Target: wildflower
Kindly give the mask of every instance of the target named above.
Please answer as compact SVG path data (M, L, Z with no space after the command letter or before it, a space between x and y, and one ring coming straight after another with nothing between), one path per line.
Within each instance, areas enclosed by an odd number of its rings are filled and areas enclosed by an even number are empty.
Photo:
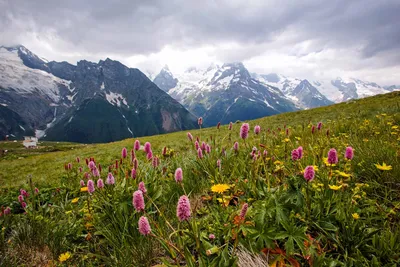
M338 160L337 151L333 148L329 150L328 155L328 163L330 164L334 164L338 163Z
M283 142L287 142L286 143L290 141L290 139L289 138L285 138L283 141Z
M109 172L106 180L106 184L111 185L115 184L115 179L111 172Z
M79 201L79 198L75 198L71 200L71 203L75 204L76 203Z
M89 169L93 170L96 166L95 162L94 161L90 161L88 165Z
M210 234L209 237L210 240L214 240L215 239L215 235L214 234Z
M288 137L289 133L289 128L287 128L286 130L286 134Z
M88 180L87 185L87 190L91 195L95 190L94 184L93 180ZM82 187L81 190L82 192Z
M158 157L153 157L152 160L152 166L155 168L157 168L159 164L159 160Z
M330 131L331 130L327 129L326 134L327 137L329 137Z
M228 128L228 130L232 130L233 123L231 122L230 121Z
M218 131L220 128L221 122L218 122L217 127Z
M133 193L133 197L132 202L135 209L139 212L144 211L145 207L144 199L143 196L143 192L140 190L138 190Z
M24 200L24 199L23 195L19 195L18 198L18 200L21 204Z
M136 178L136 170L134 167L131 171L131 178L134 179Z
M88 187L82 187L80 190L80 192L87 192L88 191Z
M9 215L11 212L11 208L10 207L6 207L8 208L4 209L3 214L5 215Z
M67 253L64 253L59 256L59 260L60 262L64 262L68 260L70 257L71 259L71 254L69 252L65 252Z
M92 173L94 177L100 177L100 174L97 168L95 166L92 170Z
M239 147L239 143L237 142L235 142L233 147L235 151L236 152L237 152Z
M206 150L206 143L203 141L201 145L201 148L203 151Z
M221 169L221 161L219 158L217 161L217 168L220 169Z
M198 125L201 127L203 123L203 119L204 118L200 117L198 119Z
M143 194L146 194L147 192L147 190L143 181L141 181L138 186L138 188L141 192L142 191Z
M295 150L292 150L291 155L292 156L292 160L295 161L299 159L300 157L299 158L299 153L297 149L293 149Z
M198 150L200 148L199 143L198 141L195 141L195 149Z
M134 144L134 148L137 152L140 148L140 141L139 140L135 140Z
M102 179L100 177L97 181L97 187L101 189L102 188L104 188L104 183Z
M338 174L338 175L346 178L351 177L351 175L344 172L338 171L335 172Z
M257 124L254 128L254 132L257 136L260 132L261 130L261 127L258 125Z
M353 219L358 220L360 217L358 213L353 213L352 215Z
M342 188L343 185L338 186L336 185L329 185L329 188L336 191Z
M29 193L25 190L24 189L20 189L20 194L25 197L29 197Z
M206 153L209 154L211 153L211 147L207 144L205 147Z
M135 151L133 148L130 152L131 157L131 161L133 164L133 161L136 157Z
M300 146L297 148L298 155L298 159L301 159L303 156L303 148L304 147Z
M315 126L313 125L311 129L312 134L314 134L315 130Z
M166 156L167 152L167 147L164 147L162 151L162 155L165 156Z
M183 178L183 173L181 168L177 168L175 172L175 181L178 183L182 182Z
M151 160L153 157L153 153L151 149L147 154L146 156L147 160Z
M248 209L248 205L246 202L242 207L240 214L240 216L243 220L245 217Z
M69 163L67 165L68 170L71 170L72 169L72 165L73 164Z
M199 148L197 152L198 152L198 158L201 159L203 158L203 154L201 149Z
M190 141L193 141L193 137L191 133L189 132L188 131L187 136Z
M135 158L133 161L133 166L135 170L138 168L138 160Z
M353 159L354 153L353 148L349 146L350 147L346 147L345 156L346 159L351 160Z
M180 197L178 202L177 207L176 213L178 218L181 222L189 219L191 215L190 204L190 202L187 196L185 195L184 195Z
M245 140L248 136L249 128L249 124L247 123L243 123L240 129L240 137Z
M24 210L27 206L26 202L21 202L21 205Z
M151 228L149 223L147 217L143 216L141 216L138 223L139 232L143 235L145 236L151 233Z
M322 122L319 122L317 126L317 129L320 130L321 130L322 126Z
M263 151L263 156L266 157L267 157L268 153L268 151L266 150Z
M148 155L151 151L151 144L148 142L146 142L144 146L144 150Z
M216 184L211 187L211 191L213 192L222 194L230 188L230 186L226 184Z
M315 176L315 171L314 166L307 166L304 171L304 178L305 178L307 182L309 182L313 180Z
M124 160L127 156L127 149L124 147L121 152L121 155Z
M383 162L382 165L378 164L375 164L376 168L379 168L377 169L385 171L392 170L392 166L390 165L385 165L387 164Z
M81 173L83 171L82 167L79 167L79 172Z

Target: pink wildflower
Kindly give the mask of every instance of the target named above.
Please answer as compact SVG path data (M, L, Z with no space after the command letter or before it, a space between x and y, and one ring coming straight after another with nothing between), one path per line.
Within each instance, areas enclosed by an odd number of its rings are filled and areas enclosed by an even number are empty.
M331 164L336 164L338 161L337 151L333 148L329 150L328 155L328 163Z
M232 130L233 123L231 122L230 121L228 128L228 130Z
M210 240L214 240L215 239L215 235L213 234L209 234L209 238Z
M141 181L138 186L138 188L141 192L142 191L143 194L146 194L147 192L147 190L143 181Z
M23 209L26 209L27 205L26 202L22 202L21 205Z
M100 177L100 174L97 168L95 166L93 170L92 168L92 175L95 177Z
M320 130L321 130L322 126L322 122L319 122L317 126L317 129Z
M199 143L197 140L195 143L195 148L197 151L200 147Z
M8 207L5 209L4 210L3 214L5 215L9 215L11 213L11 209L12 208Z
M304 171L304 178L305 178L307 182L309 182L313 180L315 176L315 171L313 166L307 166Z
M140 233L145 236L150 234L151 232L151 228L148 220L147 217L143 216L141 216L138 223L138 228Z
M39 189L37 188L34 189L35 194L38 194L39 193Z
M260 132L261 130L261 127L258 125L257 124L254 128L254 132L257 136Z
M121 155L124 160L127 156L127 149L124 147L121 152Z
M220 169L221 169L221 161L219 158L217 161L217 168Z
M201 127L203 123L203 119L204 118L200 117L198 119L198 125Z
M239 147L239 143L237 142L235 142L233 147L236 153L237 152L238 152Z
M181 168L177 168L175 172L175 181L178 183L182 182L183 178L183 172Z
M137 152L140 148L140 141L139 140L135 140L134 144L134 148Z
M152 160L152 166L155 168L157 168L159 163L159 161L158 157L153 157Z
M115 179L111 172L109 172L106 180L106 184L110 185L114 185L115 183Z
M144 211L145 207L144 199L143 196L143 192L140 190L138 190L133 193L133 198L132 202L135 209L139 212Z
M247 123L243 123L240 129L240 136L242 139L246 139L248 136L249 128L249 124Z
M248 205L246 202L242 207L240 214L240 216L243 220L245 217L248 209Z
M146 156L147 160L151 160L153 157L153 153L151 149L147 154Z
M207 144L205 148L207 154L210 154L211 153L211 149L210 145Z
M102 188L104 188L104 183L102 179L100 177L97 181L97 187L101 189Z
M148 142L146 142L144 146L144 151L148 154L151 150L151 144Z
M24 200L24 199L23 195L19 195L18 198L18 200L21 204Z
M87 184L88 190L88 191L91 195L95 190L94 184L93 180L88 180Z
M203 158L203 154L201 149L200 148L197 150L198 154L198 158L201 159Z
M313 125L312 124L312 128L311 131L313 135L315 131L315 126Z
M298 153L298 157L299 155L298 159L301 159L303 156L303 147L301 146L300 145L297 149Z
M90 161L88 165L89 169L93 170L96 166L94 162L95 161Z
M206 150L206 143L203 141L201 145L201 148L203 151Z
M83 187L85 186L85 182L82 180L80 180L80 186Z
M291 155L292 156L292 160L295 161L299 159L300 157L299 158L299 153L297 149L293 149L295 150L292 150Z
M187 136L190 141L193 141L193 137L191 133L189 132L188 131Z
M135 158L133 161L133 166L136 171L138 167L138 160Z
M218 122L217 127L218 131L220 129L221 123L222 122Z
M76 158L77 163L80 163L80 159L81 158L77 157Z
M352 160L354 155L354 151L352 147L348 146L350 147L346 147L346 150L345 155L346 159L351 160Z
M136 178L136 170L134 167L131 171L131 178L134 179Z
M177 206L177 216L178 218L181 222L189 219L191 215L190 204L190 202L187 196L185 195L184 195L180 197Z

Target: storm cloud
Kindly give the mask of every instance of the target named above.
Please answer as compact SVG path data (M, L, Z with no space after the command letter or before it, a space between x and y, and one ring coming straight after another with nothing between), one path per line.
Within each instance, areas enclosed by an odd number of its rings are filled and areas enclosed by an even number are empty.
M381 75L387 72L388 83L395 82L400 83L400 77L392 72L399 73L400 61L400 0L349 0L323 1L317 0L289 1L239 1L211 0L199 1L163 0L135 1L130 0L106 1L64 1L40 0L36 1L8 0L0 0L0 44L14 44L21 43L38 54L52 59L72 61L85 58L95 60L106 57L122 60L124 64L158 68L160 64L197 65L195 53L205 54L208 59L222 62L235 61L242 61L255 70L264 72L273 71L286 71L293 75L318 75L321 71L332 72L336 71L351 72L369 79L381 79ZM174 62L161 62L173 58L172 54L177 55ZM287 67L278 60L280 56ZM374 71L378 74L374 77Z

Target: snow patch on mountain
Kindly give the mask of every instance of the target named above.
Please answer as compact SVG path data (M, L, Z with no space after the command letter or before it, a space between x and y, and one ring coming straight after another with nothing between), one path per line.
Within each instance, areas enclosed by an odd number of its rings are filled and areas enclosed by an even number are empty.
M106 94L106 98L109 103L113 105L118 105L116 106L121 107L121 103L127 106L127 102L125 98L120 94L118 93L110 92Z

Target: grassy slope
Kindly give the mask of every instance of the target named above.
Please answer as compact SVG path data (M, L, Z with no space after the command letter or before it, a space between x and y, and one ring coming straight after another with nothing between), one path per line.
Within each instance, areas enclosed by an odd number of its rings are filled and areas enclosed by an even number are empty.
M103 166L107 166L120 157L120 152L122 147L132 148L134 139L127 139L122 141L104 144L84 145L65 143L54 143L48 142L44 143L48 151L63 150L55 152L46 152L46 148L37 151L27 152L15 148L15 143L0 143L0 148L9 150L9 154L5 157L0 159L0 187L17 187L26 182L27 175L31 174L34 181L41 185L56 185L59 181L65 163L74 162L76 155L83 159L94 156ZM251 126L258 124L264 129L281 127L285 124L293 127L301 125L307 126L309 122L315 123L319 121L328 122L335 120L337 125L327 125L333 127L336 133L346 131L340 127L341 119L358 121L363 118L368 119L372 118L378 113L384 113L393 114L397 124L399 124L400 104L400 92L394 92L389 94L376 96L359 100L309 110L287 113L251 121ZM155 154L161 154L162 147L166 145L178 152L184 152L186 145L186 132L177 132L171 134L159 135L139 138L142 144L147 141L151 142ZM207 137L211 135L218 136L219 132L213 127L207 129L190 131L195 136ZM386 160L393 165L398 165L399 159L394 156ZM238 134L239 125L235 124L233 134ZM394 166L394 172L400 173L399 166ZM355 133L353 143L358 141ZM233 140L238 140L238 136L233 136Z

